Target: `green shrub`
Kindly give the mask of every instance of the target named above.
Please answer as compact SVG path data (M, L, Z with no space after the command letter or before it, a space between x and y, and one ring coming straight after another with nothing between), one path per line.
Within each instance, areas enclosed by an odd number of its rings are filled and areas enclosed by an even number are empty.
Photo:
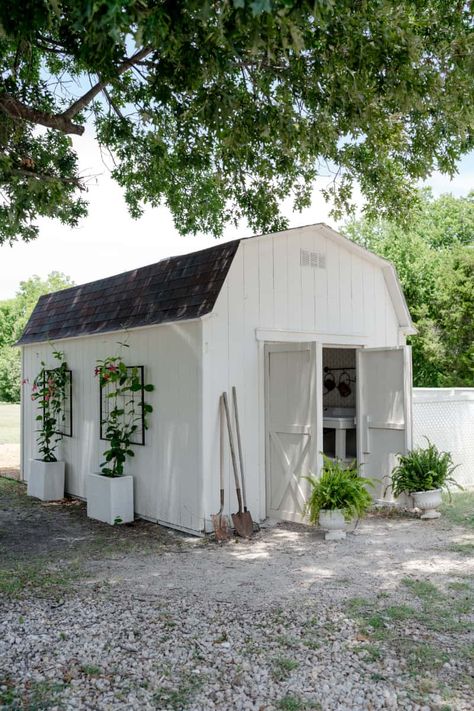
M340 460L333 460L324 455L324 465L319 479L313 476L304 477L310 482L312 489L306 505L305 510L311 523L318 523L320 510L333 510L340 509L347 520L364 515L372 503L372 499L366 488L373 485L372 481L359 475L359 468L354 460L347 468Z
M450 484L463 488L453 479L452 474L458 465L454 465L451 454L447 452L441 452L426 437L428 446L424 448L416 448L410 451L405 455L399 455L399 465L392 471L392 490L395 498L404 493L410 494L414 492L448 488Z
M20 401L21 362L20 351L8 345L0 348L0 401L16 403Z

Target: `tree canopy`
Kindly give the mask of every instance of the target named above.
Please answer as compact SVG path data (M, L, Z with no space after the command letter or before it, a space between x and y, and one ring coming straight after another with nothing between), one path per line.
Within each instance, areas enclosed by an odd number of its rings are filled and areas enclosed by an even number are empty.
M19 339L34 308L40 296L75 285L69 277L59 272L51 272L45 280L36 275L20 283L16 296L12 299L5 300L0 302L0 401L13 402L19 401L20 395L21 361L19 349L11 347Z
M416 197L410 185L437 169L452 175L459 157L473 147L474 69L472 4L447 0L306 0L2 0L0 7L0 243L36 237L38 216L49 216L73 227L86 212L87 176L81 176L71 136L80 137L89 124L101 145L112 153L114 178L123 188L131 215L139 217L144 205L168 205L180 233L203 231L219 236L227 223L245 219L253 230L276 230L287 224L278 207L282 199L292 195L296 210L309 205L316 176L335 171L326 193L334 199L336 211L349 208L354 182L360 185L369 213L390 217L403 215Z
M354 220L345 226L344 231L354 241L392 261L396 266L413 320L419 333L410 339L413 348L414 384L421 387L474 386L474 191L459 199L447 194L435 199L429 191L422 191L418 208L414 211L410 227L402 229L395 223L384 220Z

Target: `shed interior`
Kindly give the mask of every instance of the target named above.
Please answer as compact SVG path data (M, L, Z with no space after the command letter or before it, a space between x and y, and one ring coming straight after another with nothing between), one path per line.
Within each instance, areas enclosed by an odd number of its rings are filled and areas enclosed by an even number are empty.
M356 350L352 348L323 348L323 401L322 405L323 409L322 417L323 421L323 451L326 456L340 459L346 462L350 462L357 458L356 415Z

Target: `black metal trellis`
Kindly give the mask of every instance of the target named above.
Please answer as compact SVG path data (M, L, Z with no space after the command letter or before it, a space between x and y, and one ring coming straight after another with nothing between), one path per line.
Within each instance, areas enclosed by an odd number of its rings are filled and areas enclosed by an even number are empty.
M65 371L68 381L65 386L65 395L63 399L63 404L61 410L62 416L61 418L62 426L54 433L66 437L73 437L73 422L72 399L72 370L67 370ZM43 374L43 388L44 388L50 375L57 371L53 369L51 370L45 370ZM43 404L43 419L46 413L46 406Z
M127 392L119 395L117 404L121 403L119 408L124 410L122 417L124 424L136 411L138 414L138 427L131 440L131 444L145 446L145 412L144 389L144 365L126 366L129 377L131 379L133 371L138 371L140 383L140 390L136 391L127 390ZM99 381L99 406L100 428L100 440L107 441L111 440L105 434L110 411L110 406L112 400L115 406L115 398L108 397L112 390L110 389L116 387L118 383L112 383L101 386Z

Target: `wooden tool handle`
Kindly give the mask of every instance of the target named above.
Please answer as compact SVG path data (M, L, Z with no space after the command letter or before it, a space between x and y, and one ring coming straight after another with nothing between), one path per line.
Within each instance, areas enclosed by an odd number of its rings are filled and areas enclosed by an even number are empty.
M229 443L231 454L232 464L237 497L239 505L239 512L243 511L242 510L242 503L239 479L238 476L237 464L231 424L228 402L227 393L223 392L223 399L228 433Z

